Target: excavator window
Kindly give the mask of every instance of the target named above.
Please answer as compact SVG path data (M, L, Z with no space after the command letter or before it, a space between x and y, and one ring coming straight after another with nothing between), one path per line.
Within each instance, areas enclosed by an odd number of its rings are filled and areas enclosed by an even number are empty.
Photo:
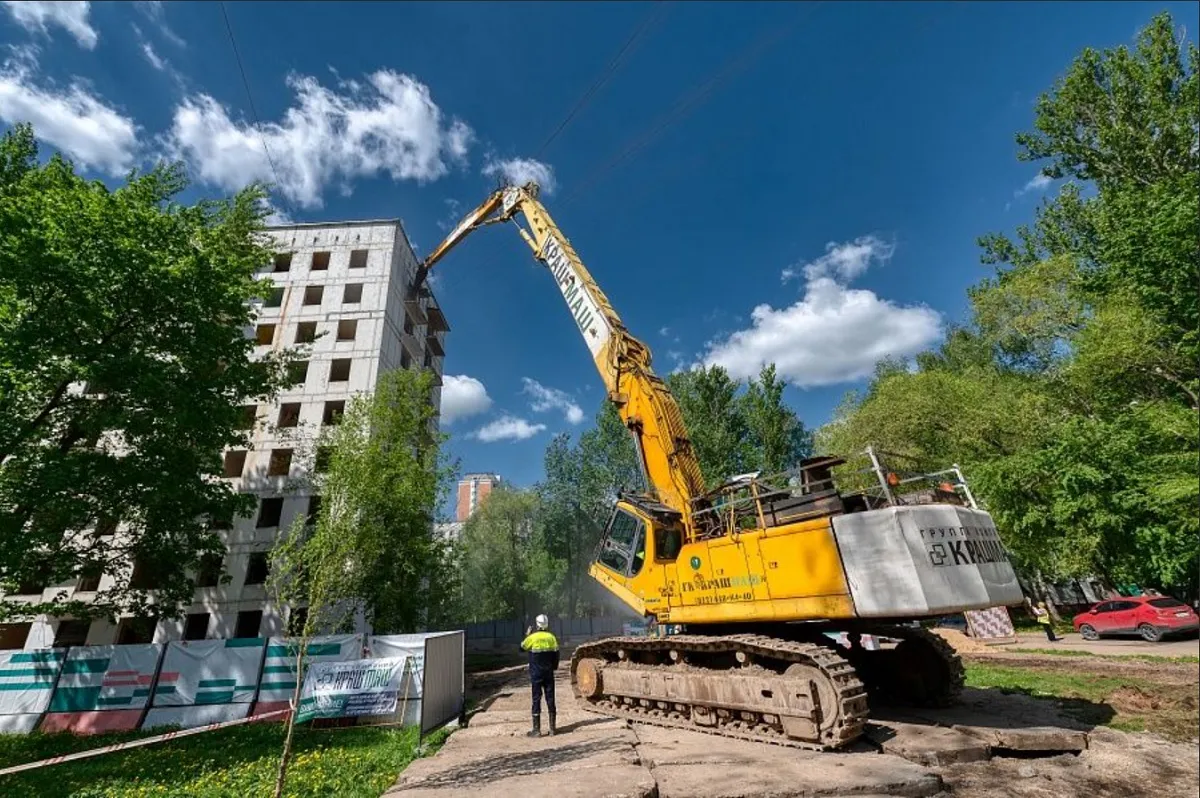
M640 572L644 562L645 531L644 525L640 519L618 508L613 516L599 556L599 562L614 571L630 578Z
M682 544L682 531L677 527L660 527L655 529L655 559L661 561L674 561L678 555Z

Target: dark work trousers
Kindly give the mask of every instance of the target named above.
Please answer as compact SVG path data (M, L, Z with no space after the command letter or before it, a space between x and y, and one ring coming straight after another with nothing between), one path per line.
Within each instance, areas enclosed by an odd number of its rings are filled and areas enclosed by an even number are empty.
M555 698L554 671L531 670L532 694L532 715L536 717L541 715L541 698L544 693L547 709L552 715L556 713Z
M1058 640L1050 624L1043 624L1047 637L1049 641L1054 642Z

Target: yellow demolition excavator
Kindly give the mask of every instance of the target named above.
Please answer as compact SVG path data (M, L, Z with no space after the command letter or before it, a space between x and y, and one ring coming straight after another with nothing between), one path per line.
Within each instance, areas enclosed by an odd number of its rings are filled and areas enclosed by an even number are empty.
M633 721L797 747L835 749L859 737L868 718L868 703L935 705L953 701L963 685L963 667L953 650L916 620L1021 602L1022 592L991 517L978 508L956 467L954 483L931 475L905 476L885 469L877 452L867 450L869 465L858 471L839 458L812 458L775 481L752 474L735 477L714 490L707 490L677 404L664 382L653 373L649 348L629 333L571 245L538 199L537 184L501 187L463 220L420 266L411 290L420 289L430 269L471 232L487 224L511 221L555 282L637 449L646 490L619 496L590 568L591 576L655 628L656 635L602 639L578 646L569 662L573 691L584 709Z

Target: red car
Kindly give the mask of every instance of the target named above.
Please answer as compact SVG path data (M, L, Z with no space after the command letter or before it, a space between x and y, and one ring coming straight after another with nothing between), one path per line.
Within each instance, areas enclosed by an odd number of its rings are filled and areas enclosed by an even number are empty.
M1200 629L1200 617L1187 605L1173 598L1162 596L1135 596L1100 602L1085 612L1074 616L1073 626L1085 640L1096 640L1105 635L1137 634L1147 641L1155 642L1167 635L1183 634Z

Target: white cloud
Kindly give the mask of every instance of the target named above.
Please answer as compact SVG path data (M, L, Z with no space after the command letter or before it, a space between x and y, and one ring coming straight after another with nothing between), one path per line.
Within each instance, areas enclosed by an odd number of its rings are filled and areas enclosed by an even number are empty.
M4 0L3 4L16 22L28 31L48 35L50 26L57 25L63 28L72 35L81 46L87 49L94 49L98 41L98 34L89 21L90 3L76 0Z
M544 386L535 380L527 377L523 379L524 387L523 391L532 397L531 408L533 412L546 412L552 410L561 411L568 422L573 425L581 423L584 418L583 411L566 392Z
M286 82L297 97L280 122L267 122L258 127L232 119L224 107L206 93L188 97L176 108L167 147L174 156L190 160L202 181L235 191L253 179L276 182L263 142L278 172L278 191L304 207L321 207L323 192L331 182L348 195L352 179L387 174L394 180L433 181L447 174L452 163L463 163L474 134L462 120L445 120L428 87L408 75L382 69L368 76L369 87L354 81L342 81L336 91L325 87L314 77L291 75Z
M826 254L808 263L799 263L784 269L781 276L785 283L802 275L810 281L823 277L829 277L841 283L849 282L866 271L873 262L880 264L886 263L894 254L895 246L872 235L867 235L845 243L830 242L826 244Z
M154 50L152 46L149 42L142 42L142 48L143 54L152 66L159 71L165 71L168 65L165 60L160 57Z
M483 442L488 443L507 440L512 441L526 440L538 434L546 429L545 425L539 424L533 424L524 419L506 415L485 425L470 436Z
M135 7L154 23L157 28L164 37L178 47L185 48L187 43L173 31L165 21L164 4L159 0L136 0Z
M489 158L482 171L485 176L501 176L509 183L515 185L523 185L531 180L538 183L542 191L549 195L553 194L557 187L553 168L549 165L533 159L516 158L505 160L497 160L493 158Z
M1052 182L1052 178L1040 172L1032 178L1020 189L1014 192L1014 197L1019 197L1025 194L1045 190Z
M467 375L445 375L441 393L441 419L446 424L450 424L459 419L479 414L488 410L493 404L482 382Z
M457 199L451 198L447 198L443 201L446 207L446 214L442 219L438 221L438 227L444 231L448 231L460 221L463 215L461 208L461 204Z
M895 248L870 235L848 243L827 245L827 254L792 273L803 273L806 281L803 298L788 307L776 309L765 303L753 309L750 327L709 343L702 360L705 365L721 365L736 378L752 378L766 363L774 363L782 377L801 387L829 385L869 376L877 362L888 356L908 357L926 348L942 335L940 314L925 306L900 306L864 289L850 289L846 284L867 269L872 262L887 262Z
M82 84L75 82L65 89L37 85L32 57L28 49L0 66L0 119L11 125L21 122L31 123L38 138L52 145L69 156L82 167L100 170L115 176L122 175L133 166L137 142L137 128L132 120L90 93Z

